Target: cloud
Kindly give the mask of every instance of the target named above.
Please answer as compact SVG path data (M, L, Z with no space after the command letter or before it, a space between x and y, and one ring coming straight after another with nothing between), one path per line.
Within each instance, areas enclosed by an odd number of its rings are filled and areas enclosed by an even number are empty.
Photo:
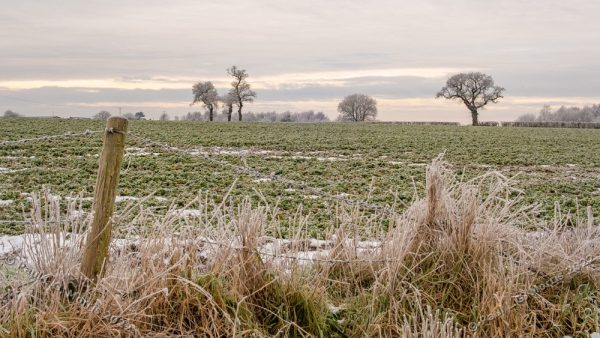
M546 0L543 4L513 0L459 0L448 2L433 0L414 1L380 0L369 2L356 0L302 1L258 0L249 2L240 0L205 1L179 0L167 4L157 0L64 1L56 2L13 2L0 13L0 35L3 43L0 58L0 88L11 89L5 96L21 97L21 101L0 96L0 105L26 109L97 102L126 103L160 102L170 105L189 101L191 83L210 80L222 91L230 84L224 70L234 64L248 70L251 82L259 95L256 105L265 105L286 102L298 106L298 102L332 102L352 92L363 92L382 99L399 100L390 110L412 109L401 100L431 98L449 74L461 71L480 70L493 75L497 83L507 88L507 99L502 106L515 111L525 108L508 97L595 98L600 91L600 22L596 17L600 9L600 2L585 0ZM36 108L28 101L44 102Z

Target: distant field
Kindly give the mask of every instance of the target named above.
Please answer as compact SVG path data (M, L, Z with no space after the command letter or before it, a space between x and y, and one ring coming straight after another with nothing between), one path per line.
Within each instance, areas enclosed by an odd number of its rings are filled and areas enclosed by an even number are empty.
M556 202L560 203L562 211L576 213L578 203L581 208L592 205L595 215L600 215L600 130L578 129L514 128L436 126L408 126L388 124L282 124L131 121L130 132L136 135L183 149L188 153L171 153L160 147L129 138L120 182L119 196L141 197L154 193L146 204L157 212L169 207L181 208L202 191L218 202L238 179L231 195L235 200L248 196L257 201L262 198L271 203L278 203L284 223L286 217L295 213L300 204L304 206L302 214L311 214L310 223L315 235L328 225L337 202L301 188L278 181L261 180L234 171L229 167L207 160L204 156L255 169L267 175L275 174L286 179L305 182L330 194L378 205L387 205L400 212L413 200L415 190L423 196L425 165L442 152L450 163L467 178L492 170L498 170L508 177L516 175L517 187L523 190L524 203L539 203L541 207L540 220L553 217ZM55 194L65 197L72 193L89 199L92 195L101 143L100 133L84 136L0 146L0 220L22 220L29 203L24 194L49 189ZM0 119L0 142L40 136L103 129L103 121L51 119ZM0 223L0 233L20 233L23 229L21 224Z

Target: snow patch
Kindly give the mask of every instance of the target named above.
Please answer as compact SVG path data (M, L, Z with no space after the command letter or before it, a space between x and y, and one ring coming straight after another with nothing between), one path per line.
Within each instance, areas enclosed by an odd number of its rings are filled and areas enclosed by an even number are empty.
M72 210L74 211L70 211L68 215L68 220L73 221L81 219L85 217L86 213L85 211L81 210Z
M178 217L183 218L198 218L202 216L202 211L197 209L178 209L173 211L173 214Z
M0 200L0 207L3 206L5 206L10 205L14 203L14 200Z
M118 203L128 201L136 201L140 199L138 197L130 196L116 196L115 202Z
M64 198L66 199L64 200L71 201L93 201L93 197L78 197L68 196Z

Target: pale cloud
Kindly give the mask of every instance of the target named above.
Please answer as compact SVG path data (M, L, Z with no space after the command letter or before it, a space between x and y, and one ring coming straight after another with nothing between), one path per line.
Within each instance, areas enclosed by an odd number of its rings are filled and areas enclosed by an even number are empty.
M392 68L388 69L363 69L322 72L287 73L268 76L257 76L252 78L252 83L255 89L300 88L313 85L326 86L346 86L349 81L359 78L388 78L399 77L442 78L454 73L465 71L465 69L453 68ZM139 78L129 77L117 79L72 79L50 80L39 79L35 80L16 80L0 81L0 87L9 90L18 90L48 87L73 88L116 89L147 89L151 90L168 89L186 89L191 88L192 84L198 81L198 78L184 77L174 78L160 77L143 77ZM218 87L227 87L232 79L225 77L215 77L210 80ZM367 82L367 84L374 84L385 83L380 80Z

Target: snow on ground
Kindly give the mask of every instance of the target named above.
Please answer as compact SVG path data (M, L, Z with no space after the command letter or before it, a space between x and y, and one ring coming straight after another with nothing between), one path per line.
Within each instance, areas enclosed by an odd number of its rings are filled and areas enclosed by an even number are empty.
M263 238L262 244L257 247L257 251L266 260L275 262L294 261L303 264L320 259L326 259L332 249L341 244L345 246L355 248L354 252L361 256L366 256L375 254L381 249L382 245L380 241L361 241L345 240L341 242L330 240L308 239L300 239L296 240L284 239ZM13 253L24 260L31 261L32 252L42 252L47 248L53 249L59 247L65 247L70 248L82 241L85 235L66 232L61 232L57 235L49 233L38 233L8 236L0 236L0 260ZM204 248L201 254L208 255L218 248L228 246L235 249L239 248L239 239L235 238L226 242L218 241L208 238L200 237L192 240L197 241L207 245L199 246ZM133 247L138 246L143 239L136 237L129 238L116 238L111 241L111 249L119 250L129 246ZM178 210L179 214L194 217L201 216L201 210L183 209ZM173 245L173 238L164 238L165 245ZM42 246L44 250L38 250Z
M115 202L117 203L129 201L136 201L140 199L138 197L130 196L116 196Z
M23 235L18 235L14 236L0 236L0 255L5 255L12 252L20 250L23 246L25 238Z
M0 207L3 206L5 206L10 205L14 203L14 200L1 200L0 198Z
M197 209L179 209L171 212L171 213L180 218L200 218L202 215L202 211Z

